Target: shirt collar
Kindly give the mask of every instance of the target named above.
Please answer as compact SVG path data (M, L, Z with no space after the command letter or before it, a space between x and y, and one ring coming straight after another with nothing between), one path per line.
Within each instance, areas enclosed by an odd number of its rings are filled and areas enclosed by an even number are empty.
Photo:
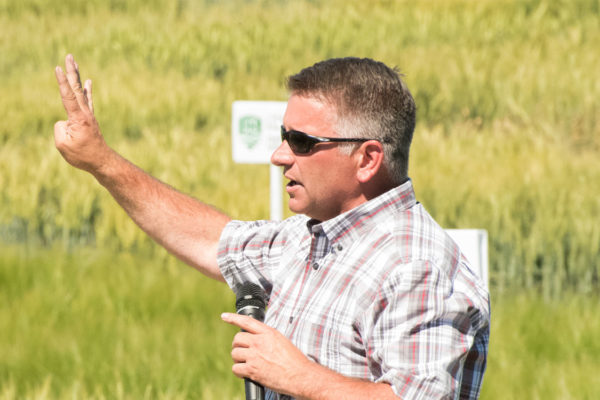
M340 240L346 236L353 237L365 223L377 216L380 212L386 211L382 214L386 215L390 212L407 210L414 206L416 202L412 181L409 178L406 182L352 209L329 220L322 222L312 219L307 222L307 227L310 234L323 232L327 237L331 243Z

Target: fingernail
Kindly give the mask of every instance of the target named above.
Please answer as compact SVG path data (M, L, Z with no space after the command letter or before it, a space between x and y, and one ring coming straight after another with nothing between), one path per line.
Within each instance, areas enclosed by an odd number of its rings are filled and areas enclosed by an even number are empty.
M229 320L230 313L222 313L221 316L222 320L226 321Z

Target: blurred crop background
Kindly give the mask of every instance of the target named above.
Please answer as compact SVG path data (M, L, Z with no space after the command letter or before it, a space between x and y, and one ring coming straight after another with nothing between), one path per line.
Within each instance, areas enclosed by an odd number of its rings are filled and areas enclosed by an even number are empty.
M173 258L144 236L93 178L68 166L53 147L53 123L65 117L53 73L67 53L74 53L83 77L93 79L96 116L110 146L160 179L241 219L268 218L268 166L233 164L230 152L230 111L233 100L285 100L284 77L322 59L347 55L371 57L400 68L416 100L419 115L409 170L419 199L445 228L481 228L489 231L492 332L482 399L600 399L600 305L600 67L600 0L295 1L273 0L173 1L147 0L0 0L0 399L243 399L243 384L230 373L229 347L235 330L220 322L219 313L233 308L233 295L221 284L211 282Z

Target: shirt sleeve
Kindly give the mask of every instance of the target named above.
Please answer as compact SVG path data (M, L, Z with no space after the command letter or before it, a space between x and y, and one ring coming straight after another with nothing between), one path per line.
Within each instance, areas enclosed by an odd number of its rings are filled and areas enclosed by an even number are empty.
M419 261L399 266L386 281L368 314L367 353L369 366L375 381L389 383L397 395L404 399L451 399L459 397L465 361L480 363L471 366L469 371L480 371L479 377L483 375L489 330L487 310L481 310L475 307L470 295L456 291L447 276L430 261ZM474 388L476 399L480 388L477 383Z
M272 285L273 269L278 266L283 246L285 242L285 223L277 221L234 221L227 224L220 237L217 259L218 264L224 278L229 286L235 291L238 286L246 282L252 282L261 286L268 295L271 291Z

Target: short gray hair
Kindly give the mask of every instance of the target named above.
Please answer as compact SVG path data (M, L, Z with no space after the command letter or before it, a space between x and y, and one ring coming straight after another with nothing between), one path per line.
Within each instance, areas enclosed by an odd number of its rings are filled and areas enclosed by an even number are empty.
M401 184L408 176L408 167L409 151L416 120L416 106L411 94L396 68L390 68L383 63L366 58L347 57L325 60L304 69L288 78L287 87L292 94L316 98L336 107L338 116L336 131L341 137L363 137L377 139L384 145L384 164L394 184Z

